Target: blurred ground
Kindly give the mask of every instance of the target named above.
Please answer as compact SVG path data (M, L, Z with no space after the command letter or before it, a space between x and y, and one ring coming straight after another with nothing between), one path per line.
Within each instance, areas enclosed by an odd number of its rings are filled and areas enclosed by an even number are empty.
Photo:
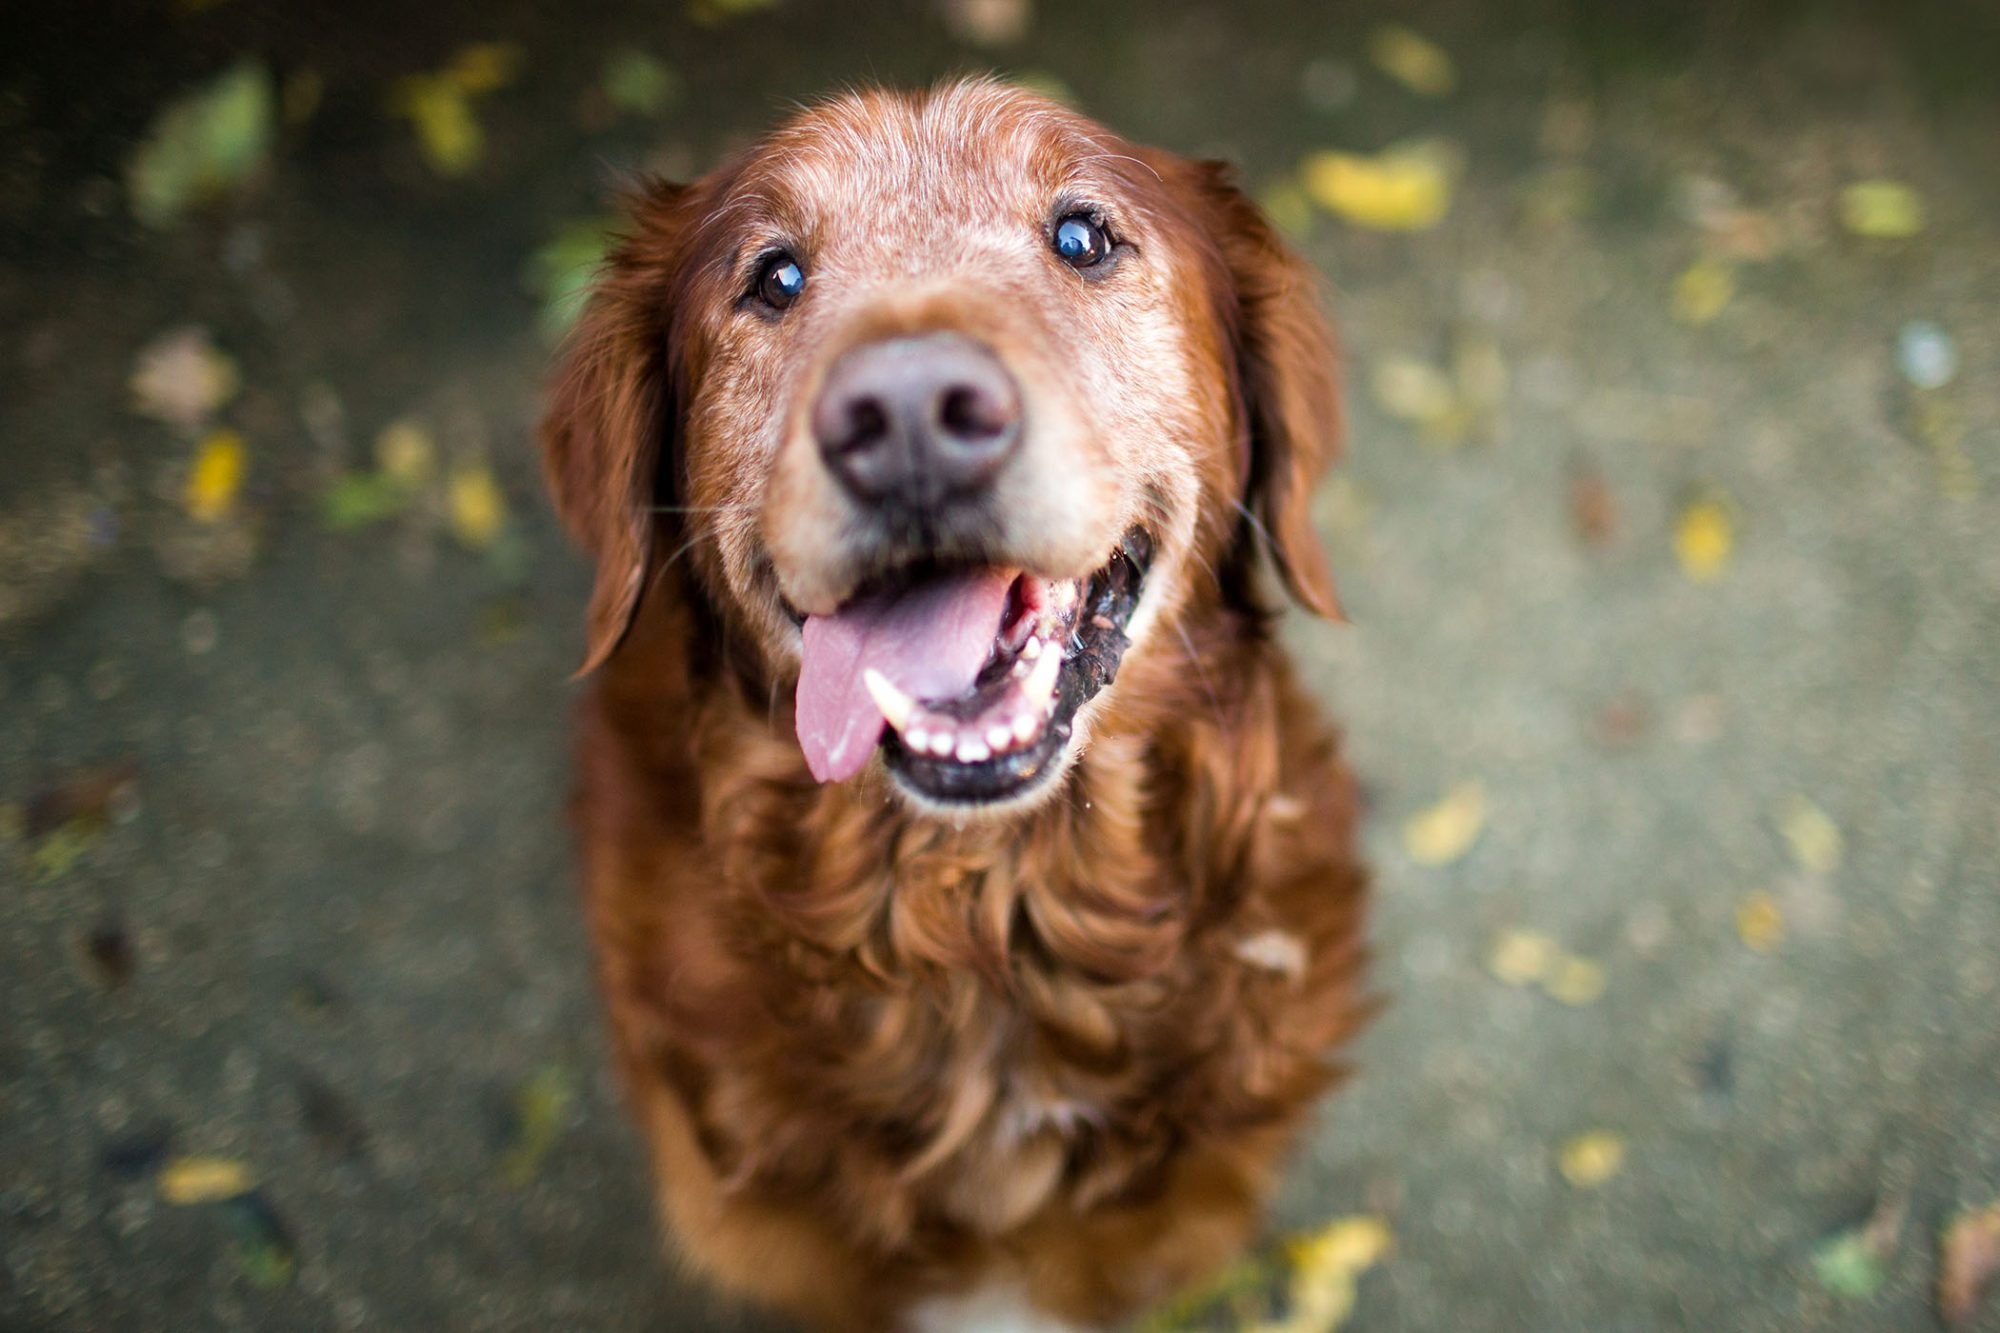
M1987 5L1734 7L1568 3L1042 5L1018 44L906 7L469 3L295 7L236 0L0 16L0 908L0 1327L13 1328L746 1328L662 1276L637 1153L608 1085L559 814L584 574L547 517L527 436L547 347L523 275L536 251L601 212L610 185L637 166L697 172L796 99L848 80L997 67L1055 83L1134 136L1235 159L1337 284L1350 362L1353 453L1320 510L1354 626L1292 629L1371 789L1380 986L1394 999L1285 1189L1277 1233L1366 1214L1392 1229L1395 1249L1360 1279L1352 1327L1371 1329L1932 1329L1942 1230L2000 1197L2000 18ZM150 227L133 221L125 171L155 115L247 55L275 74L283 110L264 164L222 201ZM1383 207L1379 178L1299 190L1305 155L1416 139L1417 191L1457 181L1435 228L1389 233L1334 214ZM234 363L241 390L211 409L200 355L172 360L149 417L127 387L143 347L192 324ZM474 51L452 106L389 114L397 83L485 40L516 44L520 65ZM248 1173L203 1205L186 1157ZM1437 52L1371 39L1381 23L1407 24ZM423 117L452 164L449 179L416 146ZM1994 1297L1964 1327L2000 1330Z

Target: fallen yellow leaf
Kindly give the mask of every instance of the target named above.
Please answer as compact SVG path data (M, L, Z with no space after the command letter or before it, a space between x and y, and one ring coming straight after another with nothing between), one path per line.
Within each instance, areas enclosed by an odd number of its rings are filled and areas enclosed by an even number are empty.
M465 90L451 78L417 74L401 81L392 103L393 110L411 120L417 132L419 145L427 162L440 175L451 178L466 175L477 166L484 154L484 133L473 113Z
M1814 874L1825 875L1837 870L1842 860L1843 841L1840 829L1825 811L1801 795L1789 802L1782 817L1781 828L1796 863L1803 869Z
M1589 1006L1603 997L1607 982L1603 967L1593 959L1570 955L1559 960L1543 980L1544 993L1564 1004L1577 1007Z
M1558 1169L1567 1182L1576 1188L1592 1188L1604 1183L1617 1175L1622 1169L1626 1150L1622 1137L1610 1131L1596 1130L1579 1135L1565 1143L1558 1154Z
M1329 151L1310 154L1301 166L1301 182L1307 194L1325 210L1364 227L1394 231L1424 230L1435 226L1449 211L1455 162L1452 152L1435 141L1396 146L1372 156Z
M1294 1239L1287 1247L1295 1269L1288 1290L1288 1311L1283 1318L1254 1325L1253 1333L1331 1333L1345 1323L1355 1304L1358 1277L1385 1257L1393 1247L1393 1236L1386 1224L1374 1217L1356 1216L1337 1219L1317 1232Z
M1498 935L1488 956L1488 969L1496 979L1510 986L1527 986L1541 981L1560 956L1560 951L1554 940L1541 933L1510 928Z
M455 468L448 481L447 502L451 530L460 542L473 550L483 550L492 545L505 525L506 515L505 499L490 471L483 466L468 465Z
M1921 232L1926 226L1926 211L1921 197L1907 185L1889 179L1870 179L1850 184L1840 193L1840 212L1843 225L1853 234L1876 239L1905 239Z
M1441 866L1458 860L1468 852L1482 831L1486 812L1483 786L1475 780L1457 785L1437 803L1410 817L1403 827L1405 850L1413 861L1422 866Z
M1685 324L1698 327L1709 323L1719 316L1733 298L1736 288L1734 273L1728 264L1714 258L1704 258L1691 265L1675 279L1670 300L1670 310L1675 319Z
M156 1177L156 1185L162 1198L172 1205L192 1205L223 1201L244 1194L252 1188L254 1181L247 1165L235 1159L195 1156L174 1158L162 1165Z
M380 472L403 488L421 487L432 477L435 465L435 448L430 436L422 427L407 419L398 419L384 427L375 440L375 457Z
M199 445L185 488L184 503L189 515L200 522L213 523L225 517L233 507L245 471L246 453L242 437L234 431L223 430L211 433Z
M1726 570L1733 548L1733 528L1728 510L1720 500L1710 498L1695 501L1683 508L1676 522L1673 538L1674 550L1683 571L1690 580L1703 583L1717 581Z
M1442 438L1448 434L1448 426L1458 414L1459 398L1457 387L1449 375L1437 366L1407 354L1391 353L1380 358L1373 367L1371 383L1377 401L1388 415L1418 425L1428 434Z
M1294 1238L1287 1246L1293 1263L1302 1270L1321 1272L1335 1269L1357 1273L1375 1265L1394 1249L1394 1234L1385 1222L1371 1215L1353 1215L1335 1219L1317 1231Z
M505 87L517 77L522 60L522 49L513 43L485 42L467 45L458 51L442 72L442 77L467 94L483 94Z
M1739 904L1736 911L1736 926L1739 937L1746 947L1760 954L1772 952L1782 940L1784 933L1784 921L1781 909L1774 895L1764 891L1757 891L1746 896Z
M1384 25L1375 29L1369 40L1369 55L1377 67L1412 91L1424 96L1439 97L1449 94L1456 85L1456 73L1451 57L1433 42L1411 29L1398 25Z

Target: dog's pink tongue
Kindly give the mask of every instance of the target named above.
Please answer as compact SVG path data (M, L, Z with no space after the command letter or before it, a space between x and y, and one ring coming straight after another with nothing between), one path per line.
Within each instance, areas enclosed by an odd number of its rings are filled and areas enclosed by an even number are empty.
M884 721L863 681L864 669L873 668L916 699L949 699L968 692L993 648L1015 571L990 569L932 578L905 590L857 599L830 616L808 616L803 629L803 652L796 698L797 734L814 778L822 782L847 780L862 768L879 741Z

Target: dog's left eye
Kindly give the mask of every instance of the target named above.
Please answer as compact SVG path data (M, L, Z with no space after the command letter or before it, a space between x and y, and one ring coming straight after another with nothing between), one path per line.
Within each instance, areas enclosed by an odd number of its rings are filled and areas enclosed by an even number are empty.
M1086 213L1072 213L1060 219L1051 232L1050 243L1058 257L1074 268L1083 269L1094 267L1105 259L1111 250L1110 240L1101 224Z
M802 268L791 255L780 252L769 257L762 265L755 287L757 297L774 310L782 310L790 306L802 292L806 282L806 276Z

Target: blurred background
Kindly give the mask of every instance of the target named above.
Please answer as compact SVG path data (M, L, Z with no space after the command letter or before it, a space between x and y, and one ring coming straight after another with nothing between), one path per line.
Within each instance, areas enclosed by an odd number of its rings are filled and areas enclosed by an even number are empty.
M1287 627L1308 678L1344 724L1368 794L1379 986L1392 1001L1289 1177L1265 1246L1152 1329L2000 1329L2000 1112L2000 14L1992 4L1201 0L1059 5L1050 0L289 3L241 0L34 6L0 12L0 1317L5 1329L761 1329L678 1285L660 1262L638 1150L609 1085L561 814L585 572L543 502L530 435L543 368L597 255L613 189L639 172L699 174L798 100L850 83L994 68L1059 95L1134 137L1240 162L1247 184L1334 284L1347 353L1352 448L1317 509L1354 624Z

